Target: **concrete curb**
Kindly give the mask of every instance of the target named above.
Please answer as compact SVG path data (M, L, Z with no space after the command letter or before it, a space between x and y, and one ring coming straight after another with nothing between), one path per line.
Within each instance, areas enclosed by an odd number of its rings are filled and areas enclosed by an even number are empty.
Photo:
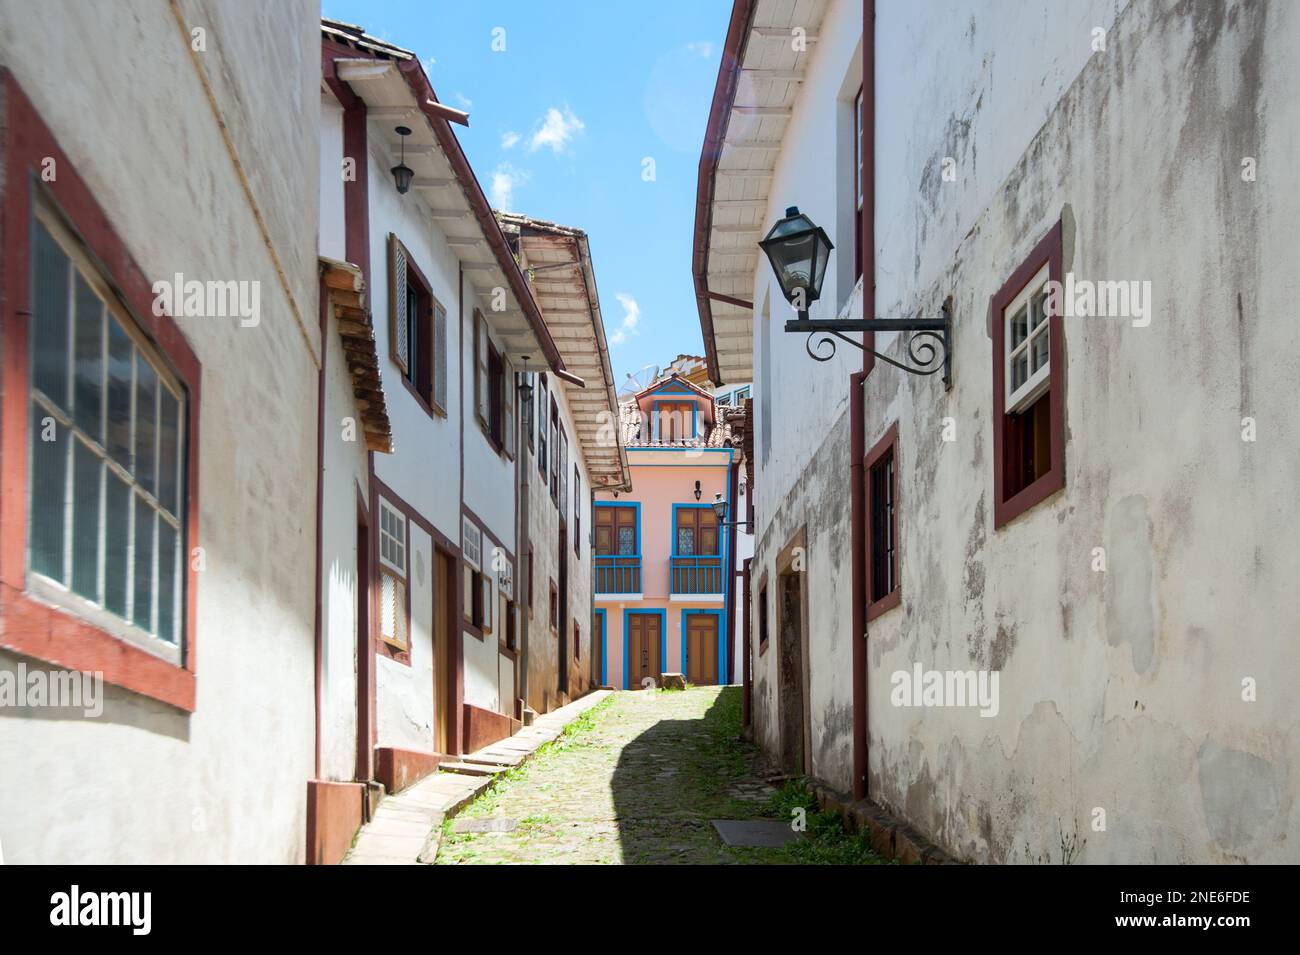
M438 852L443 823L460 812L493 784L501 774L475 775L437 771L381 801L370 822L363 825L342 865L433 864ZM461 759L468 762L478 758L488 765L510 760L512 768L523 765L543 746L559 738L567 726L584 713L612 695L612 691L597 690L550 713L538 716L531 726Z

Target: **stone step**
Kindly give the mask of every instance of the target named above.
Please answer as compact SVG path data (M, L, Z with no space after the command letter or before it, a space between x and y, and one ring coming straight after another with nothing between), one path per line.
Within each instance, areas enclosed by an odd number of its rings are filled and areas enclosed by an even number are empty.
M505 771L509 767L481 763L459 762L444 762L439 765L439 771L475 776L494 776Z

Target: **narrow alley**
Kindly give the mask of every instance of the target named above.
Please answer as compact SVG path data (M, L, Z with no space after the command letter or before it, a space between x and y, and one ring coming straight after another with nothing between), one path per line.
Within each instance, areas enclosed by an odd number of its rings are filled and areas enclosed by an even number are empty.
M623 864L811 863L829 861L880 862L861 841L843 834L838 824L809 810L807 830L785 847L742 847L726 845L712 823L716 820L781 820L783 825L803 815L792 810L811 805L794 786L776 789L761 770L754 746L740 739L740 687L703 686L679 690L651 690L617 693L570 724L562 737L446 823L437 864L506 864L529 863Z

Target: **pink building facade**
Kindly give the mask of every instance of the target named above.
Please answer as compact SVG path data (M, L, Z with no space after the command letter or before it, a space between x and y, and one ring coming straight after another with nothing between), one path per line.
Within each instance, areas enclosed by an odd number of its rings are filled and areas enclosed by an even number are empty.
M737 528L729 522L746 519L737 510L741 452L732 442L732 419L741 411L719 407L710 393L674 373L621 404L622 437L626 447L633 491L618 494L598 492L594 504L594 632L600 655L598 663L602 684L628 690L661 683L663 673L681 673L694 685L735 683L740 668L733 651L734 612L741 600L736 578ZM721 519L714 505L718 500L727 506Z

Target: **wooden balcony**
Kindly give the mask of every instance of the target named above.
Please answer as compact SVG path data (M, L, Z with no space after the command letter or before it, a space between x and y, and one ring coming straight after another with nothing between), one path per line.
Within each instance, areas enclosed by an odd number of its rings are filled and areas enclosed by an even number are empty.
M723 594L722 559L720 555L706 555L704 556L674 556L670 558L670 593L675 595L690 594Z
M639 555L594 555L595 590L596 594L641 594L641 559Z

